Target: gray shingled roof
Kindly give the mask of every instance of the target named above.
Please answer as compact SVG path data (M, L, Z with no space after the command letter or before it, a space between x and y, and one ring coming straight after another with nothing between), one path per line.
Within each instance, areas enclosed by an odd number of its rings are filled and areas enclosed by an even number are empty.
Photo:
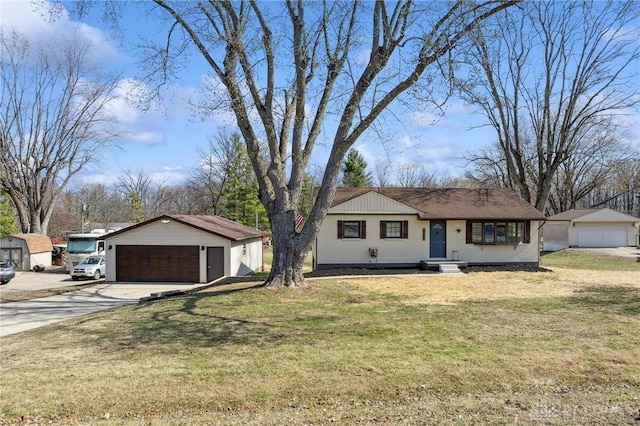
M337 188L332 207L372 191L397 201L418 210L420 219L510 219L533 220L546 220L545 216L513 191L508 189L496 188L347 188Z

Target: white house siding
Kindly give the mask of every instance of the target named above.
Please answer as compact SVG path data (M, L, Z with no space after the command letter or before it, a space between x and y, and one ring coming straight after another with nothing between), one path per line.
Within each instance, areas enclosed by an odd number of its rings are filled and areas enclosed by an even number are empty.
M429 238L430 222L420 220L414 215L337 215L331 214L326 217L313 249L315 264L321 266L326 265L335 266L339 265L366 266L416 266L420 261L429 259ZM459 260L479 264L512 263L539 263L538 245L538 221L531 221L531 243L517 245L480 245L466 244L466 221L462 220L447 221L446 246L446 259L453 260L455 250ZM407 220L409 228L408 239L379 239L379 224L381 220L394 221ZM366 239L337 239L338 220L351 221L367 221ZM373 259L369 254L369 248L376 248L378 256ZM423 241L423 228L425 237Z
M261 271L263 263L262 237L255 239L236 242L231 242L231 248L230 265L231 275L246 275L251 273Z
M111 282L116 280L116 246L121 245L155 245L174 246L178 245L191 246L224 247L224 255L225 259L224 274L228 276L231 270L231 245L229 240L171 220L170 222L165 224L160 221L154 222L115 236L106 237L106 260L107 264L106 281ZM200 250L200 282L207 282L207 250Z
M372 266L390 264L416 264L428 256L428 234L427 241L422 241L422 228L426 227L428 232L427 223L417 220L416 216L396 215L370 215L365 217L361 215L329 215L325 218L316 242L313 248L314 258L318 264L337 264L368 265ZM380 239L379 232L379 224L381 220L394 221L407 220L409 228L408 239ZM366 220L366 239L337 239L337 228L339 220L348 221L352 220L357 221ZM369 253L369 248L377 248L377 258L372 258Z

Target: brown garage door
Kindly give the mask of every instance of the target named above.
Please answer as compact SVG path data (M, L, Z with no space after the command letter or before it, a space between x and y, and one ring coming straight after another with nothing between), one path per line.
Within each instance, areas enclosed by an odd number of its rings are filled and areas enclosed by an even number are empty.
M199 246L156 246L125 245L116 247L116 281L147 282L199 282Z

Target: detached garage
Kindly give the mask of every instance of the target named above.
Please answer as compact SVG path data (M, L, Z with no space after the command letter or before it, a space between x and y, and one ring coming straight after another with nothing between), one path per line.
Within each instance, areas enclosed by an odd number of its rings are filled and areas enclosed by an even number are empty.
M230 220L216 216L194 215L164 215L107 235L106 242L106 282L175 282L204 283L213 281L224 276L246 275L262 269L262 238L265 233Z
M632 246L638 244L640 219L611 209L574 209L549 217L543 226L543 250L554 251L569 247L582 247L586 248L597 247L617 247Z

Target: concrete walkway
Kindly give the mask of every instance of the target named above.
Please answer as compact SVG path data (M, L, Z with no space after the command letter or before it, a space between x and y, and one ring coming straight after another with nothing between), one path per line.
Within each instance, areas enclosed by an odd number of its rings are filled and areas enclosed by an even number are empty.
M22 332L39 327L95 312L129 304L137 304L139 300L152 294L178 290L187 291L206 287L210 284L128 283L120 283L116 284L102 283L81 290L44 298L0 304L0 337Z

